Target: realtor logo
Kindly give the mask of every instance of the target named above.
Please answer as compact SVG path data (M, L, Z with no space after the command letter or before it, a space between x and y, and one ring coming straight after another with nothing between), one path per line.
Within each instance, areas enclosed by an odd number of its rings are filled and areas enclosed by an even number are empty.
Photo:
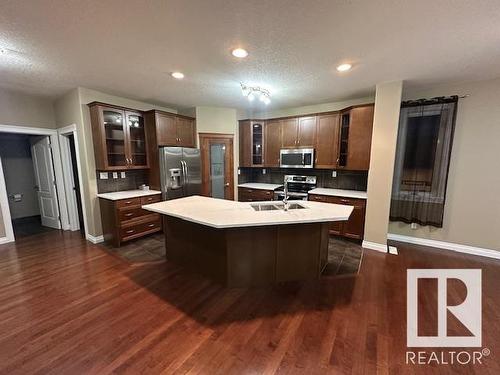
M482 329L481 318L481 269L407 269L407 347L480 347L482 343L481 333ZM418 279L437 279L437 336L418 336ZM464 283L467 290L467 295L462 303L454 306L447 306L447 279L457 279ZM448 311L464 325L470 332L472 336L447 336L447 317Z

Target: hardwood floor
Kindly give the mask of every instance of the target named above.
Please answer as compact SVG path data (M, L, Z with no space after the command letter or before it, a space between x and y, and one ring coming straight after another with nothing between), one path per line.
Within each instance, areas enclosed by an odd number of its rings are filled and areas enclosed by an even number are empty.
M167 262L148 265L131 265L80 238L78 234L56 232L27 237L14 244L0 245L0 374L97 374L116 373L273 374L373 373L470 374L500 374L500 301L499 284L500 262L443 251L399 244L400 256L391 256L366 250L358 276L323 277L319 282L294 283L263 289L224 289L196 275L188 274ZM482 365L406 365L406 268L481 268L483 273L483 346L491 349L491 355L484 358Z

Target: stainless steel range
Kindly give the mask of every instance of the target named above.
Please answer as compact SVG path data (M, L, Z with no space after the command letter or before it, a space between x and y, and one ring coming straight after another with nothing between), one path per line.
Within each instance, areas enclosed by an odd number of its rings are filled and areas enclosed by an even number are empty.
M316 188L316 176L285 175L285 180L287 184L288 190L288 200L307 200L309 190ZM284 189L285 188L281 188L274 191L274 200L283 200L285 196Z

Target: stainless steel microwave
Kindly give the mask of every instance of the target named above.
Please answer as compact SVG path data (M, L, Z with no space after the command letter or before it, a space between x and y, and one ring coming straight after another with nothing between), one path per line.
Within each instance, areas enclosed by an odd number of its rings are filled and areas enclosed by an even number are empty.
M285 168L314 168L314 149L310 148L302 148L300 149L280 149L280 167Z

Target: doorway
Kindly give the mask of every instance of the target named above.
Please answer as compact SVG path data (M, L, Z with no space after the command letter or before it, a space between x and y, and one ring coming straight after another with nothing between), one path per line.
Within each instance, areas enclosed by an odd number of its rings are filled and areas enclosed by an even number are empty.
M59 206L50 138L44 134L39 136L22 134L1 133L0 138L0 157L2 161L2 167L8 206L14 237L24 237L48 231L61 229L60 210Z
M234 200L234 173L233 134L199 133L200 141L202 170L202 195L223 199Z
M64 178L64 182L69 221L69 229L73 231L79 230L82 237L86 237L86 231L85 204L83 198L80 158L78 151L78 137L75 124L74 124L58 129L59 141L61 152L62 166Z

